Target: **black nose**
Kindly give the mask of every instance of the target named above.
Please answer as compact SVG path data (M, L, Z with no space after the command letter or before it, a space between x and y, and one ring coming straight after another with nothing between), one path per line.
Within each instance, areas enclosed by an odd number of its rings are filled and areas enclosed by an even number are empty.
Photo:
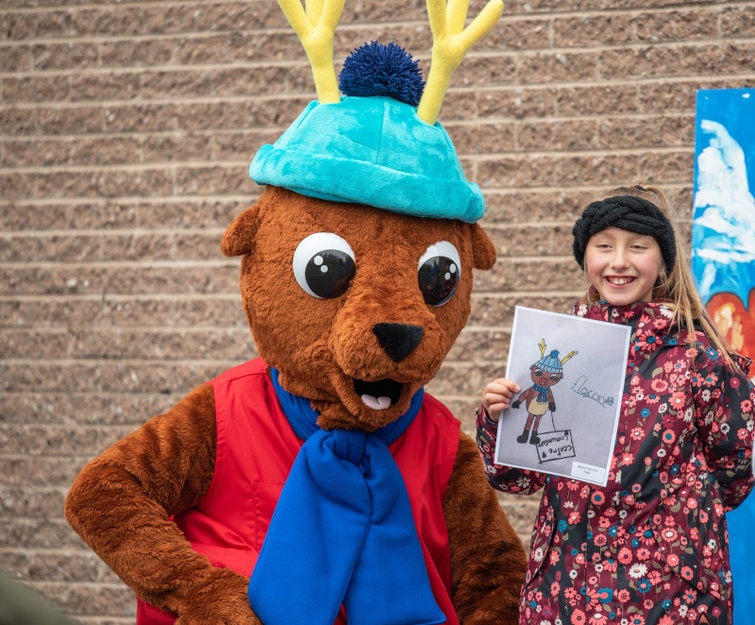
M406 358L417 346L423 337L424 332L422 328L418 326L395 323L378 323L373 327L373 331L377 338L382 348L393 361L399 362Z

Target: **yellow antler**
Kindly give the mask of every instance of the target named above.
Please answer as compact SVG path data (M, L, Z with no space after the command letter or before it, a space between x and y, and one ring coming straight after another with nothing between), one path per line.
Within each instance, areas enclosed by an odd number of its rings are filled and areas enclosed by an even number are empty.
M542 358L545 354L545 352L547 347L546 343L544 339L542 339L538 346L540 350L541 356Z
M490 0L479 14L465 30L464 26L469 6L469 0L450 0L446 8L446 0L427 0L428 15L434 43L431 58L431 65L426 86L417 111L419 118L432 126L437 119L453 72L458 66L470 48L492 28L501 16L503 9L503 0Z
M280 6L293 29L301 41L311 66L318 97L319 103L336 103L341 100L333 61L333 45L335 30L342 13L345 0L305 0L306 12L299 0L277 0Z
M560 361L562 365L564 364L573 357L579 353L576 351L571 351L562 359Z

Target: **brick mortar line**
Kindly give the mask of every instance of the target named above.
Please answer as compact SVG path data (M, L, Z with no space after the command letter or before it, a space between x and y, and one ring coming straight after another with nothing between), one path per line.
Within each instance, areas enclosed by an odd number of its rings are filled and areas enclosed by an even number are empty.
M99 204L104 207L113 204L132 204L137 205L158 203L183 204L190 202L198 204L213 202L227 203L225 201L254 202L254 197L229 195L225 196L209 195L207 196L190 196L184 197L170 196L160 197L155 199L138 196L128 196L116 198L106 198L96 197L88 199L86 204ZM0 207L7 206L28 206L70 204L77 206L81 206L81 201L76 198L45 198L33 199L29 198L15 201L0 200ZM546 194L563 191L563 186L539 186L535 187L501 187L492 189L484 188L483 193L489 193L503 196L521 193L542 193ZM607 185L577 185L568 187L572 192L588 192L603 191ZM664 189L681 189L689 187L690 183L674 182L664 183Z
M137 209L139 205L156 203L156 200L161 204L181 204L192 203L196 204L238 202L254 202L258 194L252 196L240 195L231 195L223 196L215 195L179 197L174 195L157 197L156 199L141 196L123 196L115 198L97 197L89 198L85 203L89 205L99 205L103 208L113 204L126 204L131 205ZM33 206L53 206L64 205L63 210L70 208L69 204L76 206L82 206L80 199L63 197L65 198L24 198L17 200L0 200L0 208L6 207Z
M5 135L0 133L0 141L11 141L25 143L39 142L41 136L46 141L59 143L78 141L92 137L105 137L113 139L184 138L188 135L214 137L220 135L235 135L240 131L249 133L270 132L283 132L288 126L282 125L259 128L229 128L188 130L157 130L153 132L126 132L73 134L65 135L61 134L33 136ZM508 118L504 117L492 117L452 120L442 124L447 129L462 128L499 123L522 125L530 123L534 120L550 123L615 120L629 120L660 119L684 117L694 117L694 111L674 111L654 113L626 113L592 114L581 116Z
M650 4L644 9L606 8L602 9L592 8L570 10L572 11L546 9L536 12L506 13L505 7L501 20L531 21L542 16L545 21L553 17L566 19L579 16L594 17L621 15L645 14L649 12L658 13L672 13L686 10L691 12L708 13L722 12L725 8L733 8L730 5L709 7L687 2L683 2L675 6L667 7L656 7ZM146 2L130 2L119 4L117 9L104 7L100 4L85 4L64 8L56 6L44 7L14 7L8 10L0 11L0 15L20 14L22 15L47 14L64 12L70 14L94 11L101 13L117 13L121 9L152 7L154 3ZM338 30L361 30L371 26L407 26L427 24L427 20L418 19L399 22L395 21L341 22L338 26ZM162 2L161 7L187 7L187 11L194 7L213 6L219 4L237 5L236 0L208 0L204 2ZM240 31L247 32L293 31L284 27L274 28ZM164 36L184 37L208 31L187 31L176 35L169 33ZM745 7L751 5L753 0L740 0L733 7ZM68 42L70 38L60 38L50 39L40 38L33 41L47 41ZM210 31L213 34L231 34L238 32L233 29ZM132 39L139 40L146 36L135 35ZM92 39L107 41L107 36Z
M78 77L89 75L132 74L140 74L154 72L168 72L172 73L210 71L237 69L290 68L309 68L310 64L306 60L290 59L292 60L234 61L222 63L158 65L98 67L90 67L74 69L27 70L15 72L0 72L0 79L17 78L61 76ZM670 49L693 46L698 48L710 45L721 46L755 42L755 36L730 38L720 36L712 38L656 42L643 42L585 47L564 47L521 49L487 50L467 53L464 60L495 58L512 58L517 59L548 55L584 54L593 52L618 51L624 52L649 48L657 49L661 48ZM418 61L428 61L430 50L425 53L418 53L413 55Z
M247 326L218 327L214 326L199 326L177 327L173 326L151 327L136 327L131 328L120 326L115 333L113 328L91 327L82 327L81 332L113 336L141 334L146 335L172 335L176 334L183 335L226 334L240 332L246 334L251 338L252 336ZM69 326L58 326L52 327L36 326L27 328L14 326L12 327L0 327L0 334L23 334L31 332L42 334L67 335L77 333Z
M146 171L175 171L180 169L204 168L210 165L229 168L238 167L248 168L250 161L212 160L204 161L169 161L139 164L131 163L130 162L110 165L74 165L52 166L16 167L0 167L0 173L12 172L17 173L39 173L40 171L54 173L130 172L134 173Z
M670 87L677 83L692 82L696 84L748 77L755 80L755 71L725 74L692 74L680 76L666 76L629 79L603 79L572 81L555 81L544 83L497 84L491 83L469 87L458 86L449 88L448 94L461 95L493 95L499 92L512 91L522 93L528 91L591 88L597 87L606 88L628 86L640 89L644 86L659 84ZM0 109L25 110L47 109L52 110L67 110L81 108L93 108L155 106L168 106L178 104L218 104L281 101L290 101L316 97L314 92L284 93L279 97L246 96L208 97L187 100L185 96L168 99L141 99L98 101L94 100L21 102L0 100ZM253 126L247 129L261 129L268 130L269 126ZM520 119L543 119L538 117ZM483 120L489 118L477 118ZM109 134L105 131L101 134Z
M615 79L568 81L555 81L546 83L492 84L473 87L450 87L448 94L480 96L491 95L512 91L519 94L537 91L556 91L560 89L637 87L637 89L658 84L669 86L680 83L702 84L745 77L755 78L755 71L733 74L692 74L680 76L651 76L633 80ZM170 106L178 104L247 104L251 101L260 102L290 101L316 97L314 92L285 93L279 97L273 98L234 96L189 99L184 96L168 99L143 99L99 101L93 100L60 101L48 100L37 102L16 102L0 100L0 110L37 110L42 109L66 111L84 108L99 108L104 110L109 107L130 108L145 106ZM251 126L245 130L270 130L269 126ZM524 117L516 119L559 119L556 117ZM285 126L276 126L272 128L285 128ZM108 133L104 130L96 135ZM191 132L190 128L182 132ZM91 136L89 133L81 136Z
M178 363L195 365L199 364L209 366L224 366L230 368L244 361L224 359L193 359L183 358L171 359L161 358L157 359L137 358L51 358L47 357L38 359L3 358L0 363L10 366L19 365L38 365L41 361L48 365L62 367L75 365L100 364L126 365L131 366L158 364L171 365Z
M0 174L10 173L17 174L30 174L42 172L55 174L60 173L82 173L91 174L99 172L128 172L135 173L147 171L173 171L180 169L206 168L208 165L222 167L247 167L247 161L223 161L209 160L207 161L195 161L135 164L129 163L110 165L43 166L25 167L0 167ZM559 151L507 151L468 155L459 155L471 162L477 162L512 157L536 157L573 155L577 154L581 156L608 156L605 149L590 149L576 150L572 148ZM660 154L671 154L675 152L686 152L692 145L688 146L652 146L653 153ZM611 150L610 156L645 154L649 152L647 148L617 148Z
M198 235L223 235L226 226L209 226L201 228L179 228L181 229L159 227L152 229L147 229L141 226L136 228L79 229L31 230L23 230L0 233L0 239L13 238L88 236L97 236L101 237L126 235L130 236L179 235L193 236ZM158 260L153 262L157 263L174 264L179 265L183 263L190 264L197 264L205 262L196 258L189 260ZM102 261L113 263L121 263L132 264L131 261ZM91 264L86 262L73 262L65 264L70 265L80 264L85 265ZM40 263L40 265L58 266L58 263ZM208 262L217 262L209 258Z
M48 261L44 262L0 262L0 269L13 270L26 270L30 269L47 270L59 270L72 271L96 269L104 269L116 271L121 270L164 269L179 272L189 269L205 268L209 269L239 269L239 260L226 260L218 251L218 258L211 258L204 261L176 261L174 265L169 261L152 261L148 260L120 261L97 260L90 262L73 262L69 263Z
M167 394L157 391L112 391L98 390L84 391L80 390L76 391L62 389L60 390L38 391L4 391L4 395L14 395L26 397L55 395L54 396L74 397L81 396L88 397L93 396L104 398L102 399L111 398L130 397L136 395L141 396L159 398L169 398L173 396L180 396L184 394L180 392L174 392ZM130 425L129 423L115 425ZM51 422L49 423L60 423L60 421ZM72 426L77 423L71 423ZM111 424L102 424L106 426Z
M10 295L0 294L0 302L9 302L14 303L18 302L55 301L64 301L87 302L87 301L116 303L121 302L146 301L164 301L168 302L175 301L182 302L215 300L240 302L240 293L199 294L189 293L165 294L166 293L146 294L139 293L128 295L102 292L89 295L68 294L54 295L49 294L35 295ZM114 330L118 327L125 326L112 326ZM235 326L217 326L221 327L237 327ZM14 325L9 327L18 327Z

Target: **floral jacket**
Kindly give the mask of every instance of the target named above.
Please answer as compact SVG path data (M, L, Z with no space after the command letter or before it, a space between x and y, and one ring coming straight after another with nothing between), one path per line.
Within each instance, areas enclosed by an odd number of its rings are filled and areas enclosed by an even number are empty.
M719 352L702 332L696 332L694 347L690 349L688 333L670 324L671 310L661 302L643 303L626 307L612 307L605 303L575 307L577 316L631 325L632 335L619 425L607 486L601 487L571 479L493 464L496 428L481 405L477 411L478 441L491 485L504 492L528 494L545 488L533 533L527 573L520 597L520 625L685 625L732 625L732 584L724 513L740 504L753 488L752 460L755 392L747 376L737 368L727 370ZM741 358L745 371L750 365Z

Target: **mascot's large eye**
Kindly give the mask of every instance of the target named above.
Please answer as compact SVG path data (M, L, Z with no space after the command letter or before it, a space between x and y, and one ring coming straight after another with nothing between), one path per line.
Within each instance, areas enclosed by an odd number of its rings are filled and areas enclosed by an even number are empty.
M329 299L341 296L348 288L356 272L356 266L353 252L348 243L341 237L333 233L323 232L310 235L301 241L295 251L293 259L293 267L294 275L300 287L311 296L323 299Z
M423 254L419 261L418 276L419 286L426 303L432 306L441 306L450 300L457 288L461 275L460 257L456 248L450 243L446 241L441 241L428 247L427 251Z

